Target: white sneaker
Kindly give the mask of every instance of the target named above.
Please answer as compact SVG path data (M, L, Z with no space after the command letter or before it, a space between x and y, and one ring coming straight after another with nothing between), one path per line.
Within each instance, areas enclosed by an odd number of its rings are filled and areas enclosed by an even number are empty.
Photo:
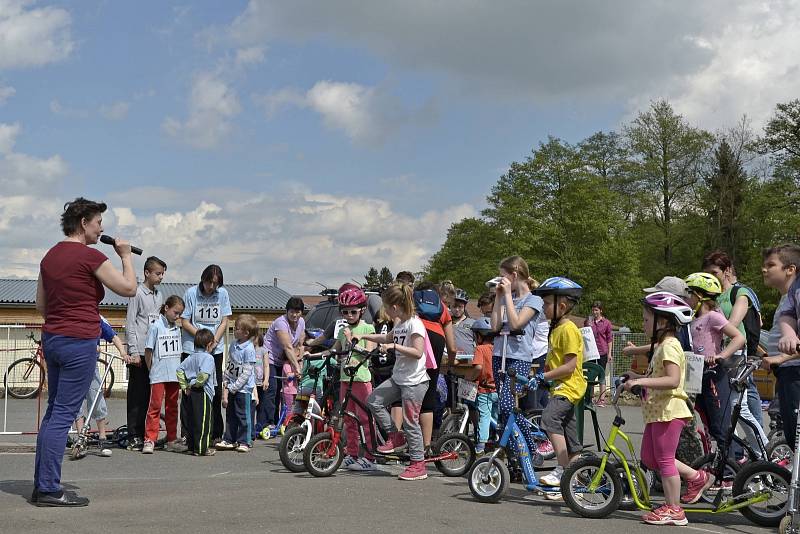
M236 448L236 444L230 443L224 440L223 440L219 442L215 445L215 449L224 451L227 450L235 450Z
M142 449L142 453L145 454L153 454L154 450L154 443L151 441L145 441Z
M108 444L105 440L100 440L99 446L100 448L100 456L104 457L108 457L112 456L112 451Z
M548 486L559 486L564 471L564 467L558 466L552 471L547 475L540 477L540 484Z
M346 455L344 459L341 467L346 469L350 469L350 466L354 465L356 462L356 458L349 455Z
M370 461L365 458L359 458L355 459L353 463L347 466L347 469L351 471L358 471L362 472L375 471L376 469L374 463Z

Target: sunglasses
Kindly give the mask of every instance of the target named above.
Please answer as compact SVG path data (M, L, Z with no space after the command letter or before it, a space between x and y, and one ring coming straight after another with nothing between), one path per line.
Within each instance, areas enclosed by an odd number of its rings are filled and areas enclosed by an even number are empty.
M340 310L340 313L345 316L356 315L361 312L359 311L361 310Z

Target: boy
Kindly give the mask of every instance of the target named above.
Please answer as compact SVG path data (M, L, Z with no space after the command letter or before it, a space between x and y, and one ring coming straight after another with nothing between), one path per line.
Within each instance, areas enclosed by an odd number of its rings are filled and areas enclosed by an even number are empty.
M199 329L194 337L195 352L185 359L178 367L177 376L180 387L184 394L181 401L181 419L185 425L188 451L197 456L213 456L217 451L210 447L211 441L211 417L212 409L211 405L217 380L214 360L210 353L214 340L214 334L208 329Z
M490 319L483 317L474 321L471 326L477 340L477 345L474 350L471 373L468 377L477 384L477 396L475 402L478 413L478 438L475 448L476 454L481 455L485 452L485 446L489 438L492 418L498 420L498 399L492 370L493 344L495 333L492 329Z
M777 391L784 434L790 447L794 449L795 443L796 409L800 401L800 360L792 345L797 346L791 340L792 336L797 337L795 330L797 323L792 317L797 317L798 290L797 273L800 262L800 247L792 244L785 244L764 250L763 255L762 273L765 285L776 289L780 292L781 298L773 319L773 325L769 333L767 348L768 356L762 359L765 364L771 366L776 365ZM783 337L784 328L786 328L788 345L785 350L780 347Z
M230 345L227 364L223 373L222 407L226 409L226 422L224 439L215 445L218 450L235 450L242 453L250 452L252 431L251 426L252 417L250 413L252 396L255 386L255 371L256 355L253 341L258 334L258 324L256 318L251 315L245 314L239 316L235 323L234 332L235 339Z
M556 452L558 465L551 473L539 479L542 484L552 486L560 485L561 476L572 459L578 455L582 447L577 435L575 408L585 394L587 383L583 373L583 338L577 326L568 319L568 315L577 302L582 293L582 288L571 280L561 277L547 280L538 288L532 292L543 298L545 317L550 321L551 329L549 340L550 345L545 364L546 372L539 376L539 380L553 383L550 389L550 398L542 414L541 427L547 434Z
M150 325L159 317L163 296L155 287L162 282L167 266L165 262L153 255L146 259L144 266L144 282L138 286L136 295L130 299L127 310L126 329L128 356L125 360L128 369L127 408L127 426L129 434L128 450L142 451L143 444L145 421L150 395L149 370L144 360L145 344Z

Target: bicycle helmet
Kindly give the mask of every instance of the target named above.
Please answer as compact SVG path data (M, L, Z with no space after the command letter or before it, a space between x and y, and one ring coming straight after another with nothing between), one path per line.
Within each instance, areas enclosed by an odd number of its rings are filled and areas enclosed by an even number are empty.
M545 280L539 287L531 292L539 297L549 295L564 296L577 301L582 295L583 289L579 284L565 277L552 277Z
M476 319L470 327L471 330L484 336L489 334L494 333L490 321L488 317L481 317Z
M699 290L708 295L715 296L722 294L722 288L718 279L713 275L703 272L697 272L691 274L685 278L685 281L690 290L694 289Z
M457 289L456 290L454 300L464 302L465 304L469 302L469 296L467 292L464 290L459 288Z
M365 305L367 301L367 298L363 290L353 284L348 283L340 287L338 295L338 303L340 307L356 307Z
M682 299L676 295L668 292L656 292L646 296L642 301L644 305L657 314L672 316L679 325L687 325L692 321L693 315L693 311L689 305Z

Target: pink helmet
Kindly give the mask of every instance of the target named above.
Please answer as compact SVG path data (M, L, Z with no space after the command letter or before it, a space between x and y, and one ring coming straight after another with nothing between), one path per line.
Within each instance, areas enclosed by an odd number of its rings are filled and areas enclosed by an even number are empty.
M346 283L339 288L338 301L340 307L353 307L362 306L367 302L367 298L364 292L357 286L350 283Z
M677 323L681 325L689 324L692 320L693 316L693 310L683 299L672 293L660 291L649 294L643 300L643 304L654 311L656 313L668 315L674 317Z

